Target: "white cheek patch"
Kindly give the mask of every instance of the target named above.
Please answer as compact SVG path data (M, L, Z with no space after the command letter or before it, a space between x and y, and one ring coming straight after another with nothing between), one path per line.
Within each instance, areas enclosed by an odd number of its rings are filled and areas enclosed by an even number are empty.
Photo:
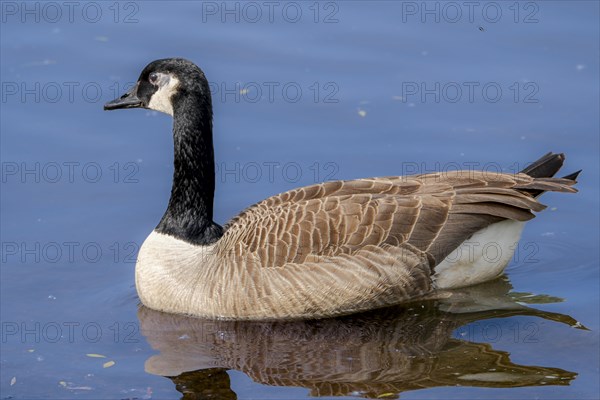
M148 104L148 108L174 116L173 115L173 106L171 100L171 98L178 88L179 80L172 75L164 74L159 74L158 83L158 89L152 96Z

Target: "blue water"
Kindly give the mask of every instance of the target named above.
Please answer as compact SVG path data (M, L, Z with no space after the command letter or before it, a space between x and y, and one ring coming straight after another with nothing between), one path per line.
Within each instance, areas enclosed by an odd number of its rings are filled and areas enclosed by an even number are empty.
M0 366L0 398L179 398L185 390L217 394L215 398L301 399L319 395L415 399L448 398L599 398L599 362L599 4L591 1L511 2L475 2L472 10L460 3L370 1L273 3L155 2L1 2L1 224L2 261L0 287L2 331ZM101 105L122 93L150 60L174 56L190 58L204 69L213 89L217 186L214 217L221 224L251 203L285 190L323 180L416 173L461 168L516 171L548 151L567 153L566 173L582 168L578 194L546 194L543 200L549 207L527 226L507 275L513 292L536 294L538 315L522 309L512 314L483 313L465 319L437 304L418 304L413 311L403 309L307 325L240 325L183 319L139 309L133 280L136 250L158 221L167 204L172 172L171 118L145 110L105 113ZM164 360L152 370L151 356ZM179 375L196 369L198 376ZM486 356L501 360L488 365ZM590 330L572 328L578 322Z

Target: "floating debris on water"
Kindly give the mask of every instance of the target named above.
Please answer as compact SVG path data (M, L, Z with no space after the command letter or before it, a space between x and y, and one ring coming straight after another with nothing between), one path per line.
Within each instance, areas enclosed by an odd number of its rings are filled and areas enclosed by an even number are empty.
M59 381L59 385L66 389L73 390L92 390L92 387L88 386L74 386L73 382Z
M56 62L55 60L46 59L39 61L35 61L24 64L23 66L27 67L40 66L44 66L56 64Z

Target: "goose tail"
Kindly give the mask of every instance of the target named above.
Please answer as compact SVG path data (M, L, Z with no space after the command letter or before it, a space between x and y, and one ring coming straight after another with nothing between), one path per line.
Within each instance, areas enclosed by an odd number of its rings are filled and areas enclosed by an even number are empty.
M547 191L553 191L576 192L577 190L571 186L577 183L577 178L582 169L561 178L553 178L561 168L566 156L562 153L555 153L549 152L537 160L526 167L520 172L536 178L534 182L526 187L520 188L519 189L530 194L535 198Z

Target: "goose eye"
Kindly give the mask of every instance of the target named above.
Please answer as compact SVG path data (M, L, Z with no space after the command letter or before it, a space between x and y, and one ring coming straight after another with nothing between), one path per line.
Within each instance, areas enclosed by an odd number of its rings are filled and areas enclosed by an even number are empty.
M158 74L155 72L154 72L149 75L149 82L153 84L156 84L158 80Z

